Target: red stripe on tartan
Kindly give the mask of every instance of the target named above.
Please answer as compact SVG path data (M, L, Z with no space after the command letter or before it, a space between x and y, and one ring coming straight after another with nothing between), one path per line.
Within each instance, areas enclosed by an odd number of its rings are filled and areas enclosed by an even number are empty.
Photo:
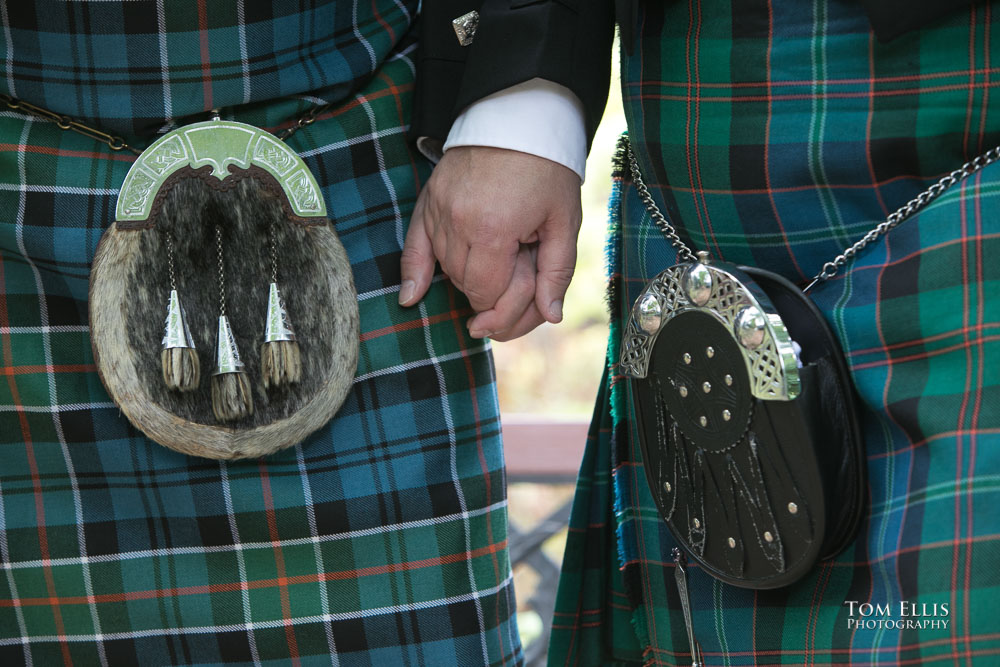
M852 364L852 369L856 371L876 367L887 366L891 367L895 364L930 358L965 348L969 346L969 342L956 343L957 344L935 350L916 353L904 356L875 361L856 364ZM980 345L987 342L992 342L1000 339L1000 334L989 336L978 336L972 340L973 342ZM977 327L970 327L962 331L971 331Z
M851 99L864 98L872 95L878 97L917 96L940 92L963 91L970 89L968 84L952 84L922 88L915 88L886 91L877 91L870 93L866 91L837 93L833 92L825 92L821 95L801 94L786 94L774 93L758 95L726 96L717 96L705 97L703 101L708 102L719 102L730 103L735 102L810 101L818 98L827 99ZM682 102L687 98L683 95L676 95L641 93L642 94L628 96L627 100L661 100ZM990 88L998 86L1000 82L974 83L973 88Z
M0 599L0 608L57 605L73 605L93 603L115 603L142 600L266 589L324 582L356 579L360 577L381 575L457 563L488 555L493 555L507 548L507 540L486 546L468 552L464 551L439 557L334 572L289 576L266 579L146 590L121 593L97 594L93 596L55 596L44 598L22 598L15 600Z
M735 195L761 195L771 193L775 194L814 191L819 187L815 184L808 185L775 187L769 190L761 188L749 188L740 190L707 188L702 191L706 194L730 196ZM928 176L916 174L910 174L896 175L873 183L879 187L902 180L911 180L920 182L929 181L937 181L949 172ZM867 183L859 184L846 183L842 184L824 183L822 186L823 190L862 190L869 191L872 185ZM693 189L680 186L670 185L669 189L676 192L691 193Z
M260 472L262 496L264 503L266 520L275 560L276 569L278 574L279 592L284 623L286 641L293 664L297 666L301 664L294 628L291 622L292 618L287 581L286 569L279 535L276 525L276 518L272 492L267 467L263 461L258 461L258 467Z
M375 17L379 23L389 34L390 40L395 43L396 40L396 36L390 25L384 20L378 10L375 0L372 0L371 5L372 10Z
M473 315L474 311L468 307L454 309L429 317L400 323L368 332L365 332L360 335L360 341L365 342L382 336L394 334L403 331L418 329L450 320L457 320L469 315Z
M467 373L468 387L475 425L475 434L478 458L480 465L486 493L486 505L493 505L492 484L483 446L481 419L478 403L476 379L469 356L464 354L462 358ZM503 624L500 619L500 601L502 596L498 593L495 597L495 611L497 622L497 634L502 656L506 652L501 629ZM461 325L457 318L452 318L455 330L455 334L459 341L468 341L468 334ZM448 294L451 313L459 311L455 300L457 291L452 284L448 283ZM488 539L491 544L495 544L495 539L492 523L492 511L485 514ZM496 551L492 551L491 557L496 583L500 585L501 579Z
M39 365L17 366L6 365L0 369L0 375L12 376L41 373L87 373L96 371L96 365L92 364L67 364L63 365Z
M12 144L8 143L0 143L0 152L32 153L63 157L79 157L94 160L98 159L130 162L134 162L138 157L130 154L68 150L61 149L45 146Z
M205 0L198 0L198 18L199 40L204 100L205 109L213 109L213 98L211 80L211 65L208 41L208 34L207 9Z
M895 455L902 452L909 451L917 447L924 446L934 441L947 438L968 436L972 434L972 429L964 429L955 431L948 431L937 433L917 441L912 442L909 446L893 450L885 453L871 454L867 456L868 460L872 461ZM977 434L1000 434L1000 428L993 428L991 429L977 429Z
M887 345L884 347L874 347L856 350L850 352L849 356L853 357L916 346L945 339L951 337L961 335L966 332L974 332L981 334L987 330L1000 328L1000 323L983 323L970 327L966 327L951 330L923 338L904 341Z
M30 471L34 496L40 554L44 563L50 559L45 518L44 499L37 462L34 453L30 427L22 405L16 381L12 374L7 374L12 401L17 410L20 427ZM58 604L52 607L54 619L64 664L72 665L61 609ZM10 322L6 298L6 290L0 288L0 328L6 329L10 327ZM5 370L13 365L11 335L2 335L2 351ZM49 597L55 596L55 586L51 565L43 564L44 577ZM0 287L5 286L4 263L0 255Z
M974 88L975 80L970 74L969 81L970 85L968 95L965 126L963 137L963 155L969 156L968 146L970 137L971 126L974 109ZM970 12L969 53L969 70L975 69L975 58L976 10L973 5Z
M380 70L379 77L386 84L394 99L397 109L397 118L399 127L407 127L409 122L406 116L403 107L401 96L402 88L395 83L386 73ZM411 157L410 164L414 182L417 186L416 191L419 192L423 185L420 178L416 163L412 158L412 154L408 153Z
M767 0L768 32L766 53L767 95L763 97L767 102L767 120L765 124L764 153L764 167L765 185L774 218L779 230L788 256L802 281L808 278L801 268L795 254L792 250L779 213L771 184L769 159L770 149L770 133L773 116L773 101L771 89L771 62L774 34L774 21L772 0Z
M971 424L969 475L966 484L966 507L968 519L967 539L973 537L973 487L971 475L975 473L978 447L977 430L982 402L984 382L984 351L981 339L978 345L978 371L976 381L977 389ZM975 231L978 238L982 233L982 221L981 198L979 190L982 181L981 172L976 174L974 185L976 193L973 199L974 205ZM983 272L984 261L982 243L976 243L977 284L981 286L985 284ZM972 549L966 548L966 578L965 583L966 591L971 591ZM963 621L965 633L970 635L970 596L966 595ZM981 293L977 305L977 327L981 328L984 320L983 297ZM971 647L967 646L967 658ZM987 20L989 15L987 10Z
M696 168L698 151L697 130L698 124L697 120L698 96L695 97L695 140L691 139L692 103L692 85L697 74L692 78L691 54L692 40L692 32L695 32L694 40L696 40L701 27L695 28L695 13L691 3L687 4L689 19L685 40L685 56L686 78L689 82L686 93L685 110L685 137L686 147L685 151L689 183L691 183L694 207L698 223L704 238L708 237L706 226L698 193L701 186L700 182L696 183ZM696 57L695 69L697 70L697 55ZM716 252L719 247L716 243Z
M874 110L875 75L874 68L874 47L875 39L874 32L870 32L868 40L869 82L869 100L865 133L865 151L871 186L875 193L879 205L884 215L888 217L889 211L882 196L874 167L871 148L871 133Z
M985 8L984 35L984 42L983 46L985 71L983 76L985 84L989 84L990 44L991 16L991 5L986 3ZM977 153L984 153L985 129L988 108L989 86L984 89L980 117L980 121L979 136L977 146Z
M906 82L915 82L953 77L958 78L968 78L981 75L988 77L990 73L1000 73L1000 68L990 68L988 66L984 69L958 70L910 75L889 76L875 77L875 81L879 83ZM864 78L789 80L772 82L772 86L799 86L811 88L818 86L827 87L842 85L861 85L868 84L872 77ZM763 81L744 81L740 82L704 82L696 84L698 88L715 89L730 89L759 87L764 89L767 84ZM687 88L688 82L684 81L661 81L639 81L629 82L625 85L630 88L657 87L670 87Z

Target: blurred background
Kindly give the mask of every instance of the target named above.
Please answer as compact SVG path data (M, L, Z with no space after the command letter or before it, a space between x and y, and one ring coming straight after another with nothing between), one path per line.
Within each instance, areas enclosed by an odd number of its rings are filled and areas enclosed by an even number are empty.
M507 461L510 522L510 546L518 604L518 619L528 667L544 664L560 564L566 541L566 527L587 428L604 366L608 330L605 249L613 154L618 137L626 126L621 100L618 53L616 42L609 101L588 158L582 195L583 213L575 275L564 300L564 320L558 325L545 324L518 340L493 344Z

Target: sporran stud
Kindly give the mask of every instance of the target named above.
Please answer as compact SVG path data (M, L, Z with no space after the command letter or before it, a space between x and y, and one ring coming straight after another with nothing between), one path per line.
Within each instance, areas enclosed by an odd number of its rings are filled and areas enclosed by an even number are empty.
M184 392L195 390L200 382L200 363L186 318L185 312L181 304L176 284L174 268L174 250L172 234L168 232L165 236L168 255L168 267L171 290L169 294L164 334L162 340L161 360L163 381L169 389Z
M279 291L277 280L277 247L275 227L272 223L269 232L270 240L271 276L266 317L264 341L260 349L262 381L266 390L300 382L302 374L302 368L300 348Z
M250 383L243 364L226 312L222 235L221 227L216 226L215 231L217 251L220 300L216 357L216 367L212 377L211 390L212 406L215 417L220 421L235 421L253 414L253 401Z

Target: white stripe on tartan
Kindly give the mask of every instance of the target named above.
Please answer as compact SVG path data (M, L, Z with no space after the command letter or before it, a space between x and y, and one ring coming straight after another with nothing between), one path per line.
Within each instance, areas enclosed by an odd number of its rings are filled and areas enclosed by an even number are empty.
M382 129L367 135L362 135L344 140L320 146L304 151L298 153L301 158L305 158L365 143L374 139L378 139L396 135L405 134L409 129L405 126L395 126L390 128ZM363 104L368 104L364 97L357 96L356 99ZM378 144L376 140L375 145L378 150Z
M242 72L243 90L244 93L243 100L244 105L251 101L251 93L247 45L246 32L245 9L245 0L238 0L237 5L237 23L239 39L240 55Z
M377 377L383 376L433 364L434 365L475 354L486 352L489 348L488 343L475 347L471 347L458 351L443 355L406 363L370 372L355 378L355 384ZM429 334L425 305L421 302L421 314L424 320L425 338Z
M441 364L445 357L464 357L473 352L468 349L442 356L438 356L434 348L426 305L422 300L419 306L422 321L425 345L429 359L414 363L422 366L432 362L438 382L443 414L447 427L449 443L450 473L463 516L469 512L457 466L457 438L449 401L449 394ZM357 98L361 103L369 119L372 132L369 136L375 149L381 176L390 195L394 211L396 239L399 248L403 249L405 234L404 225L394 186L387 174L384 157L379 140L376 117L368 101L359 95ZM475 605L484 665L490 663L483 609L477 597ZM472 553L471 528L468 519L463 519L463 531L467 553ZM475 574L471 560L467 558L466 562L470 590L477 590ZM477 349L486 350L485 344Z
M23 192L58 194L67 194L85 196L95 196L104 195L117 196L121 190L117 189L83 188L79 187L27 184L0 183L0 191Z
M316 572L327 572L322 553L311 487L301 443L295 445L296 461L300 474L300 479L302 484L304 505L306 509L316 565ZM325 633L331 660L333 667L339 667L340 663L331 625L325 623ZM327 586L320 584L319 589L321 604L321 610L325 616L330 614L329 596Z
M0 335L21 334L36 334L59 333L83 333L89 331L89 327L85 325L59 325L53 326L47 325L43 326L22 327L18 326L10 327L0 327Z
M239 581L245 584L248 580L246 566L243 551L244 546L239 539L229 480L227 463L220 461L221 483L224 495L227 516L233 541L232 549L236 552L239 572ZM242 585L241 590L242 607L245 621L242 629L246 631L253 661L255 665L262 665L252 625L252 614L250 604L248 586ZM209 552L205 549L200 551Z
M368 299L381 297L393 293L398 293L400 289L400 285L392 285L375 290L372 290L364 293L358 294L357 299L360 302ZM432 284L448 279L444 274L438 274L432 278L431 283Z
M17 97L16 88L12 65L15 61L13 51L13 42L11 34L9 18L6 1L0 4L0 15L2 18L4 29L4 36L7 47L7 58L6 62L11 65L5 66L7 83L7 93L11 96Z
M506 499L482 508L430 518L385 525L374 528L361 529L335 534L323 535L317 538L299 538L270 542L249 542L232 545L166 548L126 552L78 558L62 558L46 560L39 559L13 562L6 558L0 565L0 569L18 569L35 568L48 565L53 567L74 566L82 564L111 563L128 560L228 552L291 547L311 544L318 539L320 543L332 542L379 535L385 533L444 525L459 520L466 522L470 519L506 508L507 502ZM231 503L231 497L226 503Z
M158 40L160 56L161 76L164 101L164 117L168 120L172 118L172 104L171 91L169 81L169 62L167 44L167 34L165 14L165 4L166 0L157 0L156 7Z
M6 518L2 485L0 485L0 556L5 564L10 562L10 555L6 527ZM28 636L28 632L23 611L20 605L15 605L15 613L21 638ZM7 569L7 578L11 599L20 599L13 571ZM23 646L25 663L29 667L33 666L33 659L29 644Z
M59 416L54 411L52 421L64 460L65 470L70 482L77 527L78 548L83 557L86 558L86 542L81 495L72 460ZM18 209L15 224L15 233L19 250L22 256L29 265L35 278L37 294L44 295L45 291L40 271L28 252L24 240L24 221L26 205L25 192L19 198ZM46 368L51 369L53 365L51 338L47 330L49 321L47 303L45 299L39 299L39 314L42 332L42 345ZM84 583L84 590L87 596L93 625L96 634L101 635L99 618L93 596L94 591L89 566L83 565L82 572ZM19 182L27 183L27 170L24 150L33 120L29 118L25 123L19 145L18 162ZM58 393L56 385L56 374L50 370L45 373L49 392L49 404L57 403ZM103 667L107 667L107 661L103 642L98 642L97 647L99 661ZM44 513L38 520L44 523Z
M71 404L61 405L29 406L17 405L0 404L0 412L48 413L54 413L78 411L84 411L100 409L118 409L118 406L110 402L96 402L94 403Z
M482 598L499 593L501 589L513 585L513 577L509 576L497 586L458 595L406 604L374 608L355 612L344 612L293 618L289 620L280 619L254 622L245 625L229 625L161 628L95 635L51 635L29 636L23 640L19 637L0 639L0 646L18 645L24 641L31 643L112 641L180 634L188 635L233 632L248 629L252 631L320 623L326 623L358 619L391 614L398 614L439 607L474 600L478 601Z
M359 29L358 14L358 0L354 0L352 4L352 29L354 35L365 48L369 54L372 71L375 71L377 67L377 59L374 50L368 41L363 36Z

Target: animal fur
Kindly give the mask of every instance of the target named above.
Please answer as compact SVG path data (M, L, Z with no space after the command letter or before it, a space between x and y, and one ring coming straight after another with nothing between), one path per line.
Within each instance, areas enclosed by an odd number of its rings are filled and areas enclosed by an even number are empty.
M253 401L249 380L245 372L235 372L214 375L211 380L211 393L213 413L220 422L227 422L242 419L252 414L254 410Z
M188 348L169 348L161 351L161 360L163 380L168 389L180 391L192 391L198 388L200 380L200 362L196 350Z
M289 220L275 191L256 178L241 179L228 193L214 189L204 180L182 169L166 195L150 230L108 228L97 251L91 276L90 319L95 358L108 392L130 420L154 440L179 451L212 458L260 457L299 441L331 419L351 386L357 362L359 328L356 296L349 261L330 224L307 226ZM174 233L176 286L183 299L201 367L213 369L219 307L218 272L214 232L216 223L223 228L226 309L246 370L254 411L222 426L213 411L211 383L203 373L196 390L182 393L170 390L164 382L158 342L162 336L162 301L170 290L164 232ZM270 277L268 226L275 221L280 281L289 288L283 295L299 336L301 370L299 383L266 390L260 356Z
M302 369L300 348L296 341L273 341L262 345L260 354L262 379L266 389L277 388L290 384L298 383L301 379Z

